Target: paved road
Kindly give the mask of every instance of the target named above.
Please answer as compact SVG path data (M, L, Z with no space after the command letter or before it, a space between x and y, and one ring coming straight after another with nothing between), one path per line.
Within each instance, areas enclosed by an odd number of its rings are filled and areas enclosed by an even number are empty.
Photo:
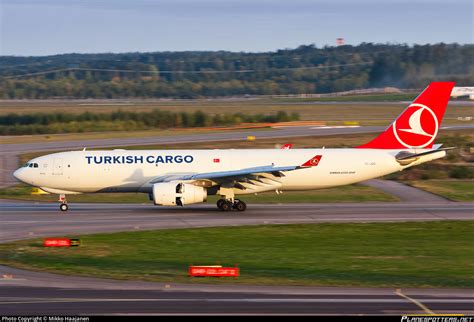
M399 182L390 180L373 179L360 183L380 190L391 195L398 197L401 201L405 202L430 203L441 203L449 201L442 197L420 189L415 188Z
M4 315L83 314L253 314L392 314L462 313L467 314L474 313L474 291L463 289L410 289L323 287L281 287L228 285L172 284L132 281L121 281L71 276L64 276L38 272L32 272L0 266L0 274L9 278L0 278L0 314Z
M344 135L379 132L384 130L387 126L373 126L332 128L312 126L301 126L297 127L285 127L266 130L222 131L208 133L172 136L159 136L136 138L118 138L87 140L65 141L37 143L11 144L6 144L2 145L2 153L19 153L35 151L78 150L86 147L90 148L124 146L161 144L184 143L245 140L250 135L254 136L258 139L277 138L284 138L310 136ZM474 129L474 125L464 125L462 126L454 126L444 127L445 129L456 130Z
M292 137L315 136L344 135L379 132L386 128L382 126L370 126L350 128L320 128L312 126L304 126L300 127L292 127L273 129L264 131L258 130L235 131L225 132L221 131L212 133L172 136L160 136L137 138L119 138L88 140L67 141L35 143L15 144L2 144L0 158L0 188L17 183L16 179L12 175L13 171L18 167L18 155L22 153L36 151L46 151L73 150L83 149L85 147L91 148L104 147L125 146L182 143L190 143L216 141L233 141L246 139L247 136L254 135L257 139L276 138L288 139ZM449 129L453 130L474 129L474 125L465 125L461 126L450 126Z
M284 314L307 315L311 314L318 315L378 315L387 314L394 315L440 313L450 314L456 313L468 314L474 312L473 308L474 301L470 294L464 295L457 293L447 296L440 295L433 289L433 294L420 296L411 294L409 298L390 292L374 295L373 291L351 294L350 289L340 287L339 294L302 295L248 293L235 291L232 293L193 291L155 290L107 290L63 289L47 287L33 287L1 286L0 291L0 314L5 315L90 315L95 314L118 315L137 315L150 314L157 315L186 314L253 315L257 314L272 315Z
M174 314L214 314L371 314L440 313L474 313L473 290L402 290L398 292L394 289L267 287L237 286L183 285L94 279L24 271L0 266L0 314ZM202 205L183 209L171 208L158 208L148 205L73 204L69 214L59 213L57 204L0 201L0 242L43 236L149 229L293 223L426 221L433 220L472 220L473 203L453 203L443 200L421 199L419 194L416 199L426 203L332 204L265 205L251 205L246 213L222 213L207 205ZM212 133L195 136L157 137L60 142L48 142L37 144L2 144L0 159L0 187L16 183L11 174L18 164L17 155L24 152L80 149L84 147L110 147L114 146L240 140L251 134L259 138L285 138L302 136L333 135L379 132L385 127L344 128L340 129L319 129L312 127L302 127L263 131L248 131ZM390 193L400 191L400 187L372 182ZM472 129L474 126L452 127L452 129ZM399 196L408 202L406 191Z
M250 204L245 213L235 212L225 213L218 211L215 206L206 204L181 208L171 207L156 207L151 204L142 205L132 204L70 204L70 210L65 214L60 212L56 203L41 203L0 201L0 220L2 227L0 234L0 242L43 236L138 230L246 225L311 223L332 222L338 223L351 222L388 222L450 220L473 220L474 203L458 203L445 201L441 203L387 203L309 204Z
M276 101L271 104L278 105L360 105L365 106L370 105L374 105L378 106L383 105L397 105L402 107L407 106L413 102L411 101L352 101L302 101L280 102ZM448 106L463 106L474 107L474 101L450 101Z
M474 314L474 294L473 290L411 289L398 291L394 289L280 287L229 285L191 285L109 280L26 271L0 266L0 314L188 314L382 314L459 313ZM268 224L336 222L380 222L446 220L473 220L473 203L455 203L446 201L439 203L301 204L287 205L249 205L249 210L244 213L223 213L208 205L202 205L186 208L161 208L150 205L112 204L71 204L71 211L66 214L58 212L57 204L24 202L15 202L4 200L0 202L1 242L43 236L77 234L130 230Z
M281 138L307 136L313 136L336 135L378 132L384 129L384 127L378 126L373 126L349 128L328 128L320 129L314 126L303 126L299 127L286 127L264 130L220 131L204 133L172 136L156 136L137 138L117 138L86 140L63 141L36 143L12 144L3 144L2 151L6 153L18 153L34 151L76 150L86 147L90 148L103 147L145 145L157 144L188 143L218 141L227 141L244 140L251 135L261 139L270 138Z
M14 171L19 167L19 156L15 153L3 153L3 144L0 149L0 188L6 187L11 185L18 184L18 181L12 175Z

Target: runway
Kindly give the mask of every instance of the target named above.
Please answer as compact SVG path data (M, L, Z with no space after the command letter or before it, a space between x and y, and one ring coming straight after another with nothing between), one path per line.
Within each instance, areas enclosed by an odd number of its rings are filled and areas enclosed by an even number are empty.
M474 292L470 290L436 289L416 289L333 287L298 287L156 283L135 281L121 281L33 272L0 266L0 314L7 314L134 314L220 314L238 315L273 314L346 314L350 315L391 314L396 315L438 313L474 313ZM69 213L60 213L57 203L17 202L3 199L0 203L0 218L2 225L0 242L47 236L64 236L116 231L248 225L292 224L299 223L391 222L445 220L473 220L473 203L436 202L416 203L301 204L251 204L245 213L234 212L224 213L219 211L212 205L204 205L182 208L156 207L150 204L71 204Z
M158 136L135 138L118 138L87 140L63 141L46 142L38 143L2 144L2 153L21 153L35 151L55 151L83 149L85 147L89 148L160 144L187 143L222 141L229 141L244 140L249 136L254 136L258 139L283 138L310 136L344 135L370 133L376 133L384 131L387 126L377 126L343 127L341 128L335 127L300 126L294 127L282 127L265 130L222 131L206 133L168 136ZM474 129L474 125L457 125L441 127L441 129L452 130L459 130Z
M70 204L70 210L66 213L61 213L57 203L43 203L0 201L2 228L0 242L46 236L57 236L71 234L86 234L104 232L181 228L192 228L226 226L284 224L313 223L331 222L336 223L424 221L447 220L473 220L473 203L457 203L448 201L436 203L357 203L325 204L249 204L246 212L221 212L213 204L195 205L181 208L171 207L156 207L151 204Z
M0 278L0 314L5 315L13 314L30 315L46 314L71 315L80 314L84 315L97 314L119 315L124 314L140 315L145 314L227 314L231 315L264 314L368 315L377 314L403 315L408 314L474 314L474 292L469 289L406 289L384 288L329 287L267 286L188 284L159 283L136 281L124 281L60 275L38 272L34 272L0 266L0 274L9 278Z
M35 272L0 266L0 315L91 315L95 314L118 315L171 315L176 314L259 315L280 314L303 315L373 315L438 314L474 314L474 293L472 289L408 289L386 288L269 286L184 284L110 280ZM56 236L81 236L88 234L108 232L252 225L274 225L312 223L365 223L421 221L473 220L474 204L452 202L426 192L394 182L371 180L368 184L398 197L402 202L388 203L249 204L246 212L222 213L212 205L195 205L184 208L156 207L150 204L71 204L69 213L60 213L57 203L41 203L0 200L0 243L33 238ZM263 130L223 131L199 134L135 138L120 138L14 144L2 144L0 159L0 188L17 182L11 175L18 166L18 154L35 151L47 152L90 148L141 145L229 141L243 140L248 136L254 136L258 139L277 139L283 142L293 137L343 135L382 132L386 126L374 126L347 128L303 126ZM443 127L452 130L474 129L474 124ZM364 102L346 102L351 105L372 104ZM300 104L319 104L314 102L300 102ZM296 104L281 102L277 104Z
M117 289L111 290L40 287L25 286L21 287L3 285L0 289L0 311L2 315L75 315L79 313L83 315L101 314L112 315L143 315L202 314L253 315L258 314L273 315L284 314L305 315L309 314L320 315L382 315L429 314L433 313L442 314L457 313L472 314L474 301L472 293L465 290L449 290L449 292L434 292L430 290L398 290L392 289L375 290L370 289L324 288L310 288L297 292L289 292L283 289L279 292L256 292L240 291L235 287L229 287L231 291L220 291L211 287L206 290L194 290L174 290L174 285L169 285L167 289L144 290L140 289Z

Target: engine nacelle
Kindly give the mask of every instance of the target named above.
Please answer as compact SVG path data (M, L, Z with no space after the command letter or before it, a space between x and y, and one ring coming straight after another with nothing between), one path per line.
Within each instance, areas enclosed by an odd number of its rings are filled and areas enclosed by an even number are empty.
M175 181L176 182L157 183L153 185L153 200L155 205L176 206L183 206L186 204L201 203L207 201L207 190L203 187L201 187L190 184L183 183Z

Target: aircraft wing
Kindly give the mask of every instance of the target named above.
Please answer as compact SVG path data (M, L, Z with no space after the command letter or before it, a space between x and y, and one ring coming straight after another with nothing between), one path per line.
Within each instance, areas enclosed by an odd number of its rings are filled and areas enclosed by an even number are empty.
M237 177L243 177L251 175L256 175L266 173L274 175L276 177L280 177L284 176L283 172L296 170L303 167L297 166L289 166L277 167L273 165L264 166L247 168L236 170L201 173L181 174L172 174L158 177L151 181L151 183L167 182L171 181L182 180L211 180L220 179L219 182L226 179L230 180Z
M202 186L206 186L223 185L244 190L259 191L265 191L271 189L281 187L280 178L285 176L285 172L317 166L322 156L318 155L301 165L281 166L270 165L246 168L235 170L198 173L176 173L158 177L153 179L150 183L152 184L164 182L176 181L180 180L198 182Z
M226 178L238 177L243 176L262 173L270 173L278 177L283 176L282 172L295 170L299 167L297 166L276 167L272 165L268 166L264 166L248 168L237 170L216 172L202 173L185 176L183 180L211 179Z

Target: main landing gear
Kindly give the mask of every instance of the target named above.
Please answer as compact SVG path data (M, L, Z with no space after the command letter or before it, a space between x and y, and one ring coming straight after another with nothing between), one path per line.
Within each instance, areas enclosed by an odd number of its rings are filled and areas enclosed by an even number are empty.
M225 199L219 199L217 202L217 207L222 211L230 211L234 209L238 211L245 211L247 207L245 202L242 201L238 199L234 199L234 201L229 200Z
M60 205L60 209L62 212L66 212L68 209L67 201L65 195L63 194L61 194L58 201L62 203Z

